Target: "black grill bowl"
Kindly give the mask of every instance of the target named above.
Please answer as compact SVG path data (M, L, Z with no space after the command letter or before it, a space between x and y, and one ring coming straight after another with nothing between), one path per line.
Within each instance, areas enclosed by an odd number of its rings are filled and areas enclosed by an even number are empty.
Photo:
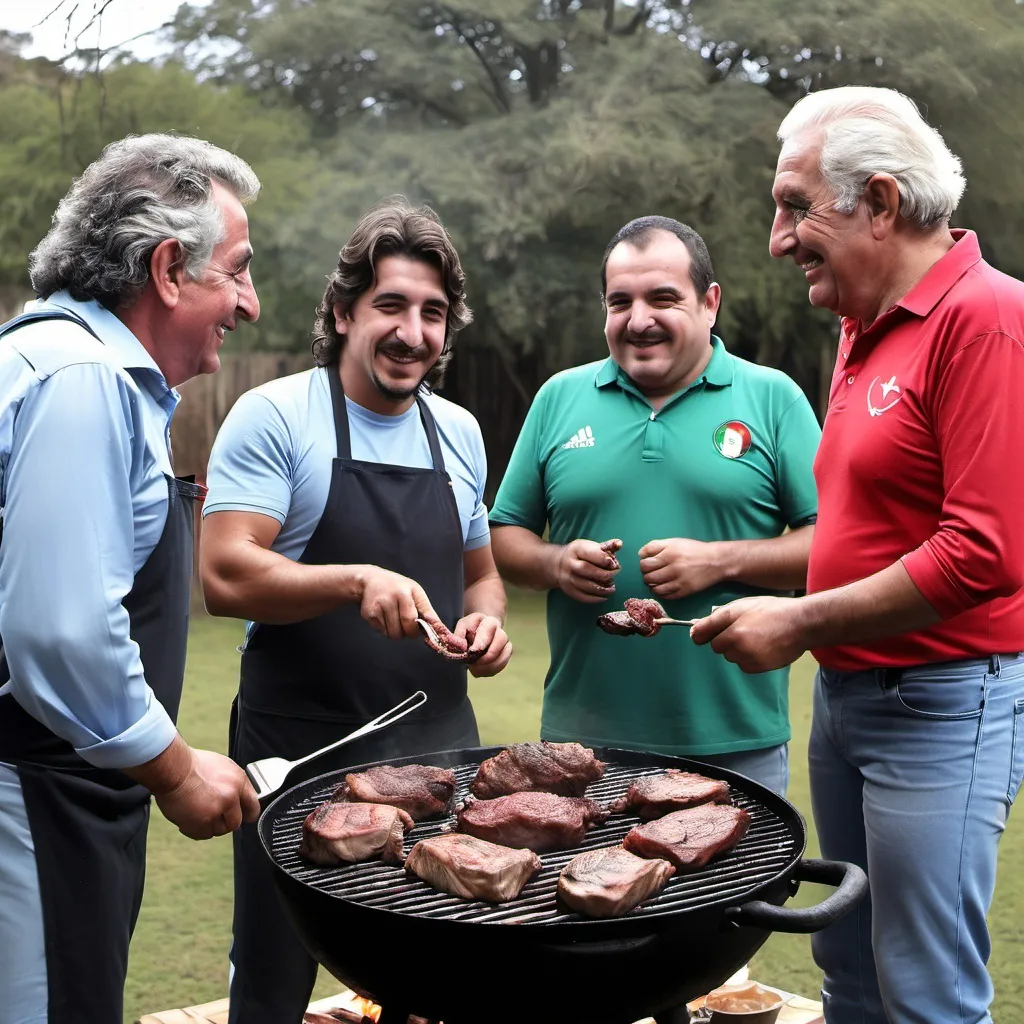
M586 795L603 803L625 793L632 780L673 766L729 782L735 803L751 813L750 829L735 849L696 872L675 875L660 894L621 918L594 921L559 909L554 897L558 873L580 850L617 845L640 818L618 814L593 830L579 847L541 855L543 866L517 899L500 906L442 894L397 867L374 862L322 869L297 856L303 819L339 785L346 771L364 770L368 764L324 775L289 789L265 808L258 829L287 913L309 953L344 984L382 1005L388 1022L410 1013L451 1024L576 1024L625 1024L669 1011L723 983L753 956L772 931L815 932L848 911L866 893L866 878L855 865L801 860L807 832L798 810L776 794L743 776L693 760L607 748L593 748L609 766L603 779L589 787ZM481 761L503 750L502 746L427 754L384 762L395 765L420 763L455 769L463 796ZM801 911L781 908L804 879L840 886L822 904ZM406 852L417 840L439 833L446 821L419 822L406 838Z

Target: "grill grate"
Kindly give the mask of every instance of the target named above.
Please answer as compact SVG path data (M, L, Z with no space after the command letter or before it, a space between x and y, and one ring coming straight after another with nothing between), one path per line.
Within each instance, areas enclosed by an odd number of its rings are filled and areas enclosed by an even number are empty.
M556 924L588 920L557 907L555 894L558 876L563 867L581 851L620 844L628 831L642 820L632 815L614 815L606 823L589 830L583 843L567 850L541 854L542 868L515 900L499 905L462 899L442 892L407 874L402 866L385 865L377 861L331 867L314 866L298 856L304 818L332 793L344 773L338 773L277 816L269 838L270 855L287 874L331 896L375 908L427 918L483 923L530 924ZM714 902L735 902L781 874L803 850L803 836L795 822L789 822L753 796L732 785L733 802L752 815L748 832L734 849L696 872L674 875L660 894L626 915L652 917L704 907ZM589 786L585 795L603 804L625 794L630 784L643 776L661 773L663 767L640 768L609 762L603 779ZM451 819L417 822L405 840L406 854L418 840L440 834ZM464 798L479 766L475 762L453 768L459 783L457 799Z

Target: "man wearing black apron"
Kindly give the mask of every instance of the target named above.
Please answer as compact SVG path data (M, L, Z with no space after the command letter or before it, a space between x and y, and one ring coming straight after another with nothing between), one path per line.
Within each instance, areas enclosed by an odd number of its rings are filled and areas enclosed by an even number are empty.
M243 161L200 141L146 135L112 145L74 185L33 257L33 286L47 299L0 329L0 733L0 1024L121 1024L129 942L142 900L150 794L167 817L192 839L221 834L258 815L258 801L243 772L221 754L190 749L174 728L184 673L193 555L194 506L204 489L171 473L169 422L178 399L174 384L216 368L216 349L229 320L257 318L259 306L246 268L250 251L242 198L254 198L259 184ZM102 291L102 282L126 280L125 255L110 243L113 237L152 250L140 289L118 295ZM175 236L191 217L208 226L215 210L221 225L196 244L200 258L191 278L183 270L194 253ZM196 195L196 173L208 175L205 195ZM228 291L225 269L243 265Z
M468 321L459 259L434 214L391 199L368 212L350 237L320 309L317 369L266 385L242 397L221 430L210 463L211 494L204 522L202 576L210 611L252 619L243 653L240 688L232 720L231 752L239 764L272 755L293 759L334 741L422 688L430 699L421 711L308 767L307 777L347 765L479 744L464 665L440 658L417 637L416 616L443 623L470 643L476 675L492 675L505 666L512 649L502 628L505 596L491 556L482 497L485 469L478 425L469 414L419 387L447 353L455 330ZM315 981L316 965L294 935L276 898L268 862L253 827L244 827L236 836L231 1024L299 1024Z

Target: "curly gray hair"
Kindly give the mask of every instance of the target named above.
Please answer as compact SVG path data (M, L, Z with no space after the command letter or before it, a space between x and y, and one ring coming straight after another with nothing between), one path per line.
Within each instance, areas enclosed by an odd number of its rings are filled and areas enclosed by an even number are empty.
M952 153L936 129L926 123L912 99L890 88L848 86L812 92L794 105L779 127L778 136L782 142L809 129L821 129L823 136L819 171L836 197L835 210L851 214L869 179L876 173L888 173L898 181L901 216L924 230L947 223L958 204L966 185L959 158Z
M244 160L204 140L165 134L146 134L111 143L74 183L55 211L52 228L29 256L31 282L36 293L43 297L65 289L78 301L95 300L111 309L133 304L149 279L149 259L158 245L171 237L181 245L185 273L194 280L201 275L224 231L223 216L212 189L214 179L228 189L244 204L254 201L260 192L260 181Z

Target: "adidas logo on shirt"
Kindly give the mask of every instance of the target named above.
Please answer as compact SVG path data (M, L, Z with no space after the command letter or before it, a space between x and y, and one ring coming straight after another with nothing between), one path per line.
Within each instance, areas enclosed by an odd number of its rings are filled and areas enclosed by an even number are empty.
M560 446L563 449L572 449L590 447L595 446L595 441L592 430L590 426L586 426L578 431L565 443Z

